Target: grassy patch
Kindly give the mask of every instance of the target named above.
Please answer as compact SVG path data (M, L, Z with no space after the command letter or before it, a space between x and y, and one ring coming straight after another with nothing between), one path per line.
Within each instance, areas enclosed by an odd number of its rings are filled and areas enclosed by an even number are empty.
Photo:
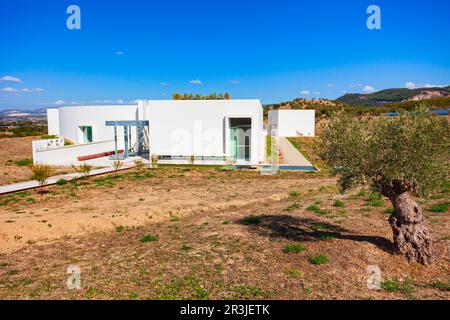
M231 224L230 223L230 221L226 220L225 220L221 223L225 225Z
M432 212L446 212L448 211L450 206L450 202L446 202L448 203L444 203L436 204L430 207L428 210Z
M429 287L442 291L450 291L450 282L445 283L445 282L438 281L434 281L434 282L429 283Z
M309 262L315 265L320 265L325 264L329 262L329 258L327 255L323 254L311 254L309 257Z
M267 292L259 287L246 285L241 285L236 288L237 299L251 299L259 297L270 297L270 293Z
M67 180L63 179L59 179L56 183L56 185L61 186L62 186L68 183Z
M159 237L154 235L145 235L140 238L140 241L144 243L149 242L158 241L159 239Z
M305 209L308 211L313 212L320 214L324 214L325 212L321 209L319 205L315 204L313 204L309 206Z
M15 161L15 164L18 166L28 166L33 164L33 160L28 158L27 159L23 159L21 160Z
M115 232L122 233L125 229L125 227L123 226L117 226L115 230L117 231Z
M301 194L297 191L291 191L289 194L290 197L297 197Z
M405 282L400 282L395 278L391 278L393 279L388 279L382 282L381 286L384 291L389 292L397 292L409 295L413 292L413 285L412 281L408 280L403 281Z
M197 300L205 300L209 299L209 294L207 290L202 286L199 279L192 275L188 275L183 277L178 277L172 280L167 284L161 285L158 291L157 299L168 300L192 299Z
M298 203L296 202L294 203L285 209L285 211L291 212L295 210L300 208L302 206Z
M386 211L386 213L391 214L394 212L394 208L387 208Z
M253 215L249 215L251 216L245 217L242 221L242 223L245 225L255 225L261 223L262 219L260 216Z
M370 206L380 207L384 206L384 202L382 198L381 194L375 193L371 193L366 200L366 204Z
M334 205L336 207L342 207L346 206L343 204L345 203L339 200L335 200Z
M303 276L304 274L303 272L295 268L290 268L292 269L288 269L285 271L286 275L287 275L294 278L298 278Z
M299 253L307 249L305 246L298 244L292 244L284 246L283 251L285 253Z

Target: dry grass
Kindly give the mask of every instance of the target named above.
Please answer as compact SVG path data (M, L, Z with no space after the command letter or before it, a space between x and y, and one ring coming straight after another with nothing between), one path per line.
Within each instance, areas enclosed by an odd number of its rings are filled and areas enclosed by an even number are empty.
M5 185L30 180L32 173L28 165L17 165L16 162L28 159L32 160L32 141L35 140L40 139L40 137L22 137L18 138L0 138L0 185ZM73 172L73 169L69 167L59 166L55 166L53 167L55 174L60 174Z
M337 193L334 180L322 174L282 173L276 176L261 176L255 172L225 172L214 169L159 168L140 175L131 172L117 177L103 177L86 182L52 187L42 200L31 194L14 195L18 199L0 208L3 242L16 243L14 251L3 247L5 253L0 256L0 298L86 299L221 299L225 298L256 299L448 299L445 285L450 279L449 255L447 251L450 231L448 214L426 212L430 230L435 240L439 258L436 264L430 267L406 263L402 257L393 255L391 251L391 231L387 221L388 201L381 207L370 206L367 202L369 195L354 193L344 196ZM398 279L399 284L408 283L408 290L369 290L366 285L368 265L379 265L383 279ZM73 291L66 288L66 269L73 263L81 268L82 289ZM448 200L448 191L424 203L425 207ZM311 258L322 255L328 258L328 263L314 265ZM302 251L286 253L286 246L302 245ZM345 207L335 207L336 199L345 203ZM150 234L155 241L140 241ZM320 210L305 210L313 204Z

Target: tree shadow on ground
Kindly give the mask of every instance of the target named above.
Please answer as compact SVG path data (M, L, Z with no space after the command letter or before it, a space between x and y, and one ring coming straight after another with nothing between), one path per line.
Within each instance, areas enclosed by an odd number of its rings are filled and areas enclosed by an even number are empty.
M383 237L377 236L369 236L353 234L347 229L337 225L328 223L311 218L297 217L281 214L283 215L259 215L260 222L252 225L247 224L249 216L237 222L248 227L250 231L260 235L272 238L283 238L294 241L308 242L315 241L323 241L324 239L331 238L356 241L357 242L368 242L389 253L393 254L393 243L389 240Z

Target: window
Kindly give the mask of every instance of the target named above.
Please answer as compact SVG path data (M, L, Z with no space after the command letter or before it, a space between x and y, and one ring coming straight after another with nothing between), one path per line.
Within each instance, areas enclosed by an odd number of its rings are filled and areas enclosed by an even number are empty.
M92 126L80 126L81 134L82 132L81 141L83 143L89 143L93 142L92 131Z

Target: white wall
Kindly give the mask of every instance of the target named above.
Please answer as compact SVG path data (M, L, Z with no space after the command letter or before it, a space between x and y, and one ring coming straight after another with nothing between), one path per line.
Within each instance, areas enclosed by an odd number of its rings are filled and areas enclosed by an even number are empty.
M75 143L82 143L82 135L79 126L92 126L93 142L99 142L114 139L114 127L109 127L105 126L105 121L110 120L138 120L137 105L116 105L112 106L77 106L63 107L59 108L59 118L60 136L67 138ZM118 127L118 134L119 148L124 148L124 140L123 127ZM135 128L132 128L132 136L135 137Z
M277 125L278 129L278 136L285 137L304 136L311 137L315 137L315 110L269 110L269 123Z
M259 100L200 100L184 101L162 100L142 100L136 105L102 106L72 106L59 108L59 135L76 143L81 143L81 133L80 126L92 126L93 142L100 142L114 139L114 127L105 127L105 121L120 120L149 120L149 128L148 132L150 149L150 153L160 155L189 156L214 156L221 157L229 155L229 130L228 119L234 117L250 117L252 122L251 141L251 162L256 164L265 158L265 140L263 130L263 110ZM119 149L123 149L123 128L118 126ZM131 135L135 138L135 127ZM91 153L98 153L93 149Z
M82 156L90 155L102 152L114 151L114 141L108 141L94 143L79 145L71 145L58 148L49 149L45 150L37 150L33 152L33 163L45 163L49 165L69 165L77 163L77 157Z
M228 119L234 117L247 117L252 119L251 145L251 163L257 163L264 160L265 141L262 137L263 123L263 110L259 100L164 100L157 101L142 100L138 105L147 108L149 124L150 153L160 155L193 156L208 156L221 157L229 155L229 130Z
M51 135L59 135L60 133L60 128L59 123L60 125L59 114L59 109L55 108L48 108L47 111L47 116L48 134Z

